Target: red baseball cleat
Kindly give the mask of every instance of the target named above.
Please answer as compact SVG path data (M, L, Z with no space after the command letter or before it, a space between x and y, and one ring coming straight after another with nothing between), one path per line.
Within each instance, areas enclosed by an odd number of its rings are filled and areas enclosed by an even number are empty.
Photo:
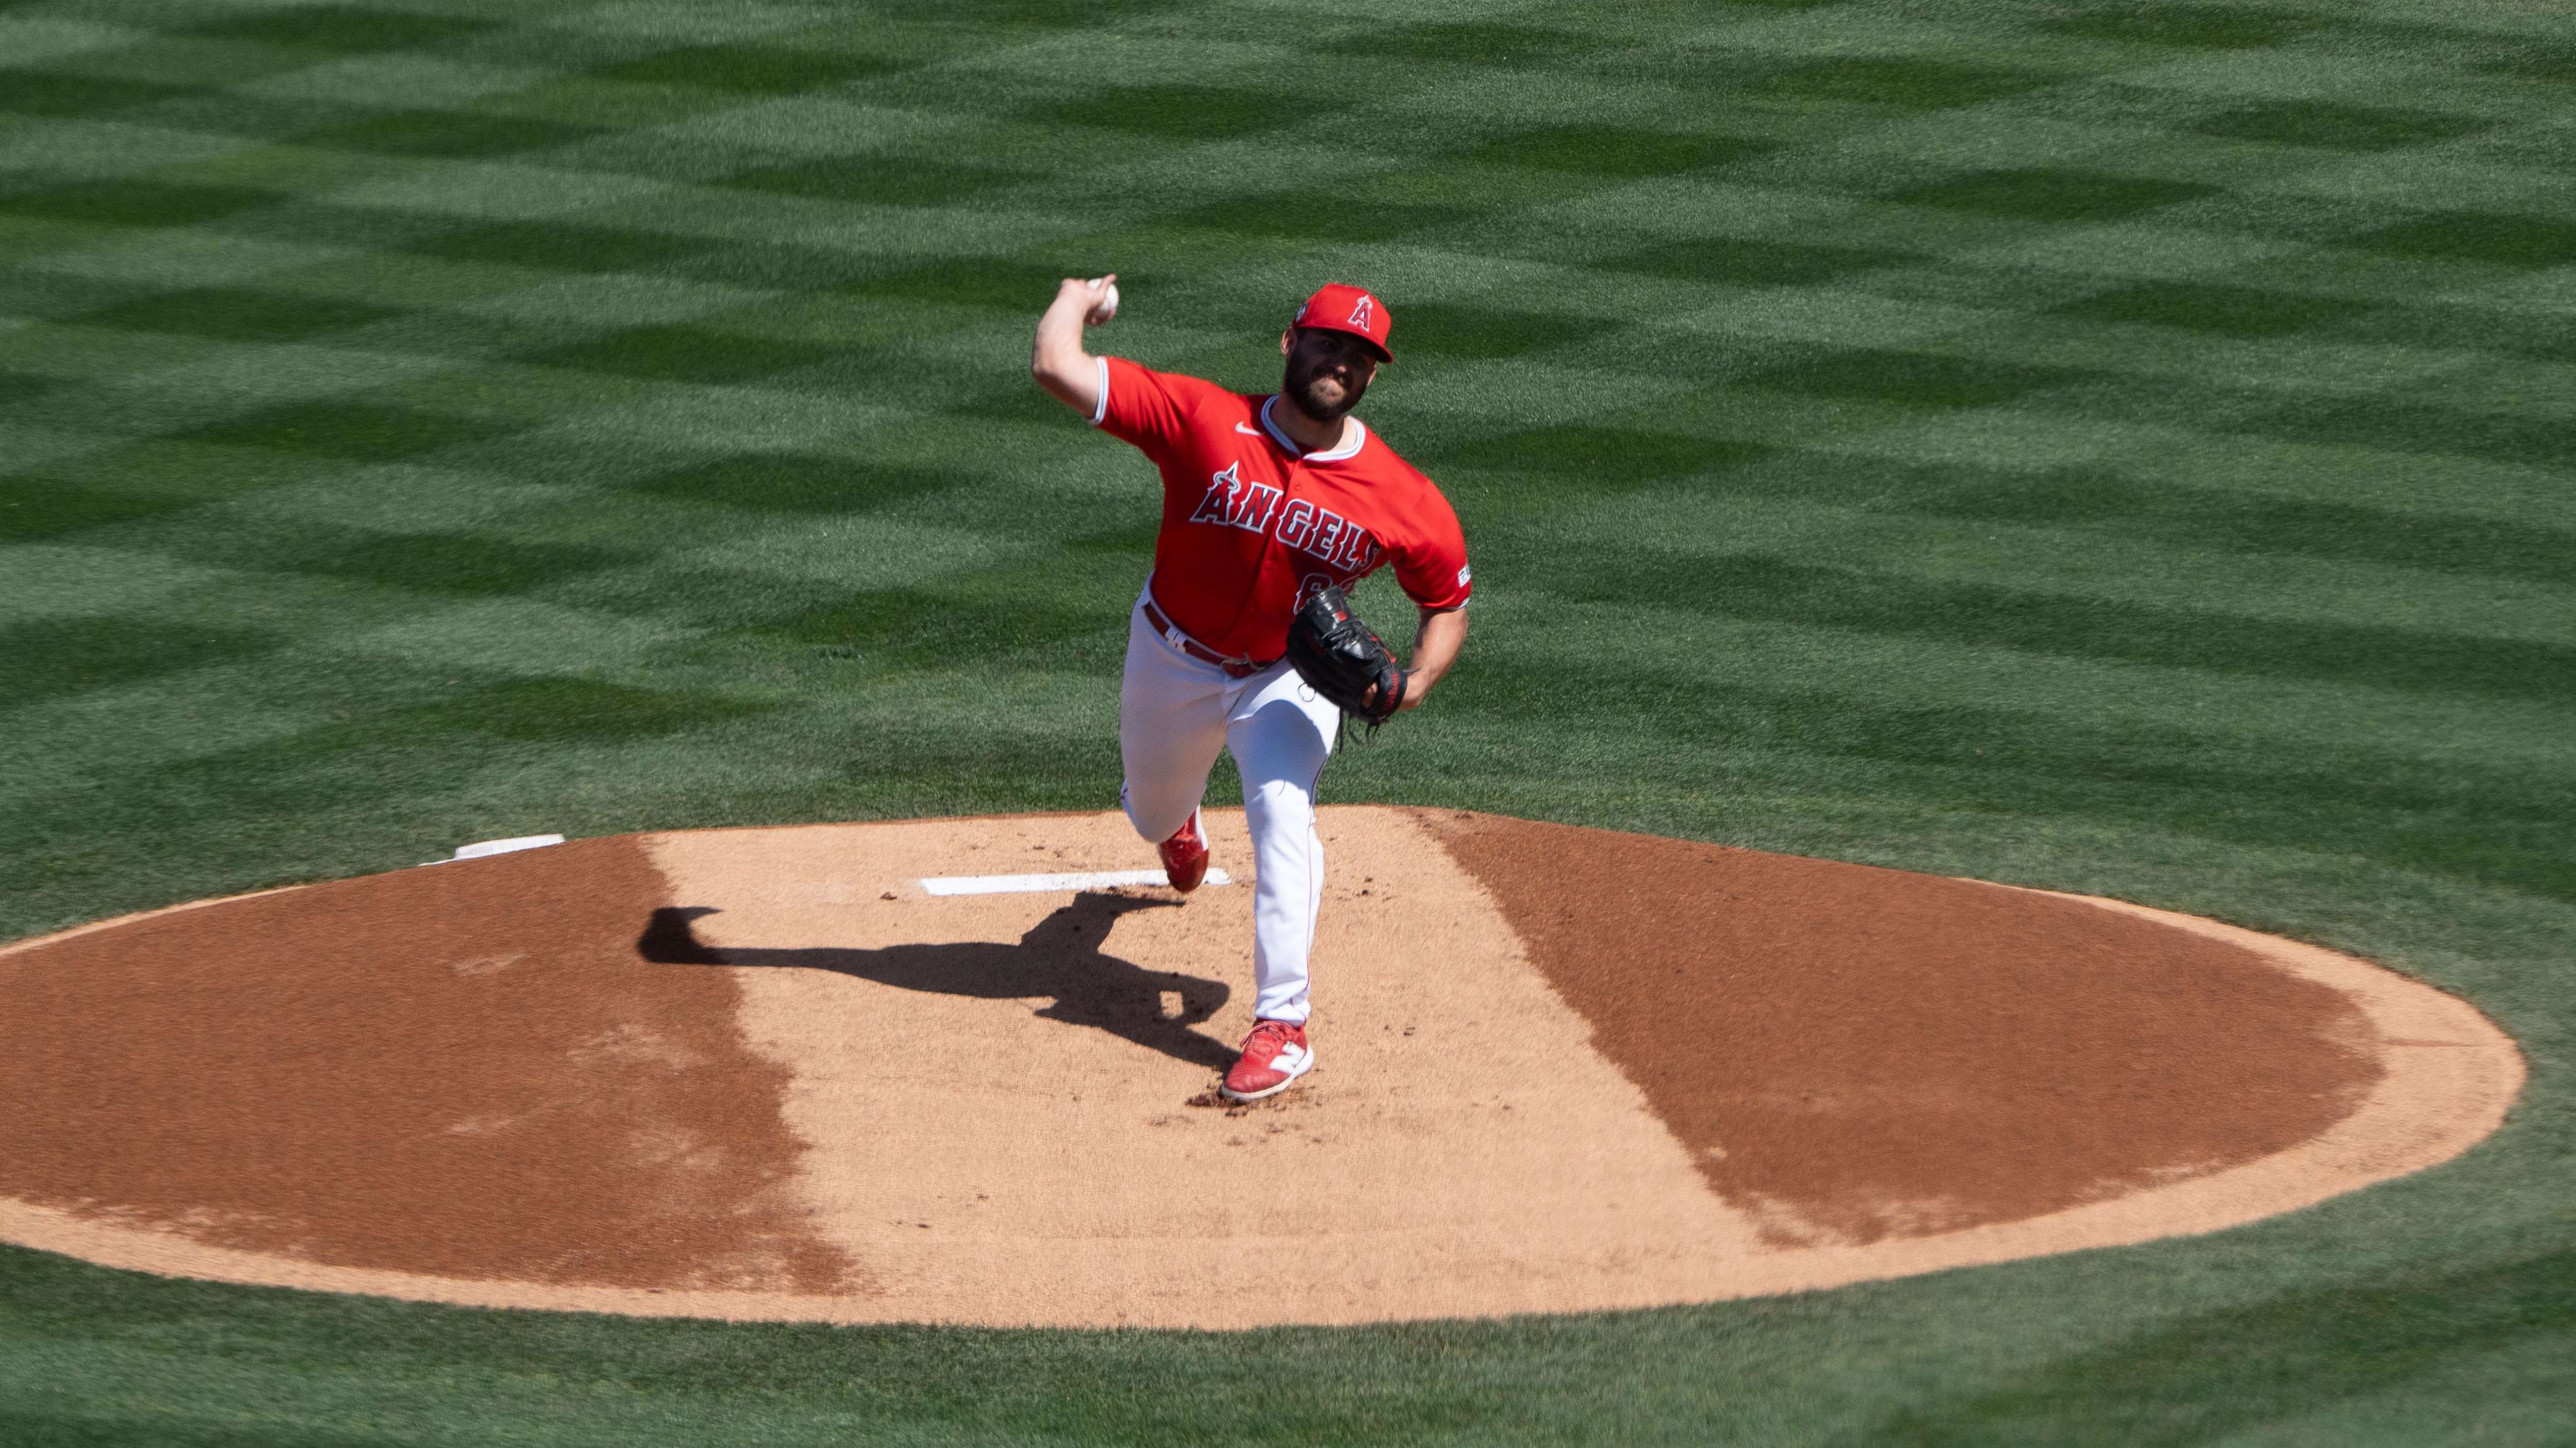
M1187 893L1198 887L1206 872L1209 853L1200 828L1200 813L1195 809L1189 820L1173 835L1157 847L1170 886L1177 892Z
M1245 1043L1242 1056L1226 1076L1220 1088L1222 1095L1235 1101L1252 1101L1279 1093L1312 1068L1314 1058L1302 1024L1266 1019L1258 1021Z

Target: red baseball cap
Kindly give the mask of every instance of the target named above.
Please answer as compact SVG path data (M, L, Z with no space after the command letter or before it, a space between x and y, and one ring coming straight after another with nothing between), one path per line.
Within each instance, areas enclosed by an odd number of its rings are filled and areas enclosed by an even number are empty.
M1291 327L1338 330L1360 337L1369 343L1383 361L1393 362L1386 343L1391 332L1391 317L1386 307L1367 290L1337 283L1324 285L1304 302L1291 320Z

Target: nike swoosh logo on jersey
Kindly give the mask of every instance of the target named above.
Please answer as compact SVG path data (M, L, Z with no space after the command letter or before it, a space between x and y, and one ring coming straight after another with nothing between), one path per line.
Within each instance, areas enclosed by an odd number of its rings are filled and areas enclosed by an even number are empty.
M1264 433L1259 430L1239 422L1233 425L1236 432L1255 437L1265 437Z

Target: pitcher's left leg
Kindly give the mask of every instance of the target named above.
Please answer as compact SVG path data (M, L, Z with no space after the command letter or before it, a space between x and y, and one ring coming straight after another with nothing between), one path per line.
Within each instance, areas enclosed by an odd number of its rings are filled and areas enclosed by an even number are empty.
M1261 1019L1300 1023L1308 1019L1309 962L1324 882L1324 850L1314 827L1314 789L1330 753L1339 712L1314 696L1293 671L1284 668L1242 698L1228 722L1227 742L1240 770L1255 864L1254 918L1255 1014Z

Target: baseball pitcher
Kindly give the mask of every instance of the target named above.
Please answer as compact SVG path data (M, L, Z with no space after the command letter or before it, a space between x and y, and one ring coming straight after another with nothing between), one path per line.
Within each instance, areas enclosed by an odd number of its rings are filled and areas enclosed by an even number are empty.
M1200 884L1208 859L1198 811L1219 749L1231 749L1240 773L1255 861L1254 934L1257 1022L1221 1089L1236 1101L1273 1096L1311 1068L1309 961L1326 866L1314 823L1314 792L1346 711L1372 724L1422 704L1455 660L1466 636L1470 573L1457 516L1438 488L1350 414L1390 354L1391 319L1383 303L1359 287L1328 284L1305 301L1280 337L1285 376L1278 392L1262 397L1086 351L1083 331L1116 313L1115 277L1065 280L1036 327L1032 369L1040 386L1155 462L1165 485L1153 566L1132 612L1121 693L1122 807L1142 838L1156 843L1172 888L1185 893ZM1348 608L1344 591L1387 562L1421 614L1409 668L1400 668Z

